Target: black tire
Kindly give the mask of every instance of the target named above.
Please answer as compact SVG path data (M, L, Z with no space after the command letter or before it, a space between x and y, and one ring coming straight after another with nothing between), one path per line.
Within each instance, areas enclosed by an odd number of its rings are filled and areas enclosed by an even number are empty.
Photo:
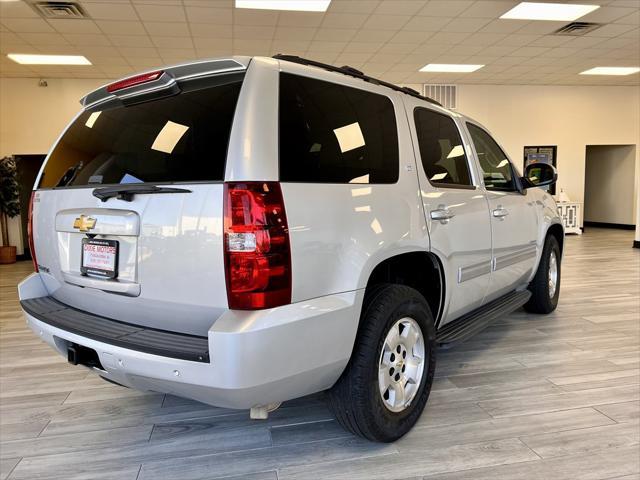
M436 337L433 317L425 299L417 290L401 285L387 284L374 290L373 294L368 295L361 315L359 331L350 360L345 370L337 382L328 393L329 406L339 423L348 431L370 440L382 442L392 442L406 434L415 424L423 411L429 395L435 371L436 357ZM409 317L415 320L422 332L425 349L424 367L419 388L409 406L399 412L393 412L386 407L379 391L378 382L379 357L387 334L396 321L405 317Z
M529 300L524 306L525 310L532 313L548 314L555 310L557 306L560 292L561 274L561 259L560 248L557 239L552 235L547 235L545 242L541 259L536 273L528 288L532 294ZM549 282L548 278L550 261L553 252L555 255L557 266L557 277L555 294L550 297Z

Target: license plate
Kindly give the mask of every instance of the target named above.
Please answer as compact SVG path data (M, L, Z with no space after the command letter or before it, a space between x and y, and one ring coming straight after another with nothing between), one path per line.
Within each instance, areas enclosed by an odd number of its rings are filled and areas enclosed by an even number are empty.
M106 240L82 238L81 274L86 275L92 275L107 278L117 278L118 256L118 241L112 240Z

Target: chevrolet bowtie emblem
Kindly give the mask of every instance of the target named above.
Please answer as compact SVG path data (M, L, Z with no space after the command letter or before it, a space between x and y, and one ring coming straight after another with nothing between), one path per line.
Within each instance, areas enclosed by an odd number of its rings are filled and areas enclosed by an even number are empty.
M95 218L87 217L85 215L81 215L74 220L73 227L77 229L82 232L88 231L94 228L97 221Z

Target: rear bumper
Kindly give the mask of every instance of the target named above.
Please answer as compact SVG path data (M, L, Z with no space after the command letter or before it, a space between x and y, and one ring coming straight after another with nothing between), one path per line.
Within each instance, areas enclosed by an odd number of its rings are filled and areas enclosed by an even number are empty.
M277 308L250 312L229 310L216 320L205 339L208 346L209 361L187 360L141 350L138 345L110 339L108 335L100 337L70 326L63 321L53 322L30 307L24 312L29 328L66 358L68 345L73 343L96 350L104 370L96 372L105 378L136 389L157 391L190 398L217 406L232 408L246 408L295 398L326 389L333 385L348 362L356 334L363 291L358 291L322 297ZM20 301L49 296L39 275L33 273L18 286ZM114 320L104 319L106 327ZM60 319L65 318L62 304Z

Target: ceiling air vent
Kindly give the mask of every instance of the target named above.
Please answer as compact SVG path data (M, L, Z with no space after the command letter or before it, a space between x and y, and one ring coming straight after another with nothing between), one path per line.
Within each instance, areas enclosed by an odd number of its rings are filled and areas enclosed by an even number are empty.
M580 36L600 28L603 25L598 23L580 22L573 22L566 25L554 32L554 34L559 35Z
M424 84L424 96L435 100L447 109L455 109L457 102L457 89L455 85L444 85Z
M54 19L81 19L88 17L78 3L70 1L36 1L31 5L44 17Z

